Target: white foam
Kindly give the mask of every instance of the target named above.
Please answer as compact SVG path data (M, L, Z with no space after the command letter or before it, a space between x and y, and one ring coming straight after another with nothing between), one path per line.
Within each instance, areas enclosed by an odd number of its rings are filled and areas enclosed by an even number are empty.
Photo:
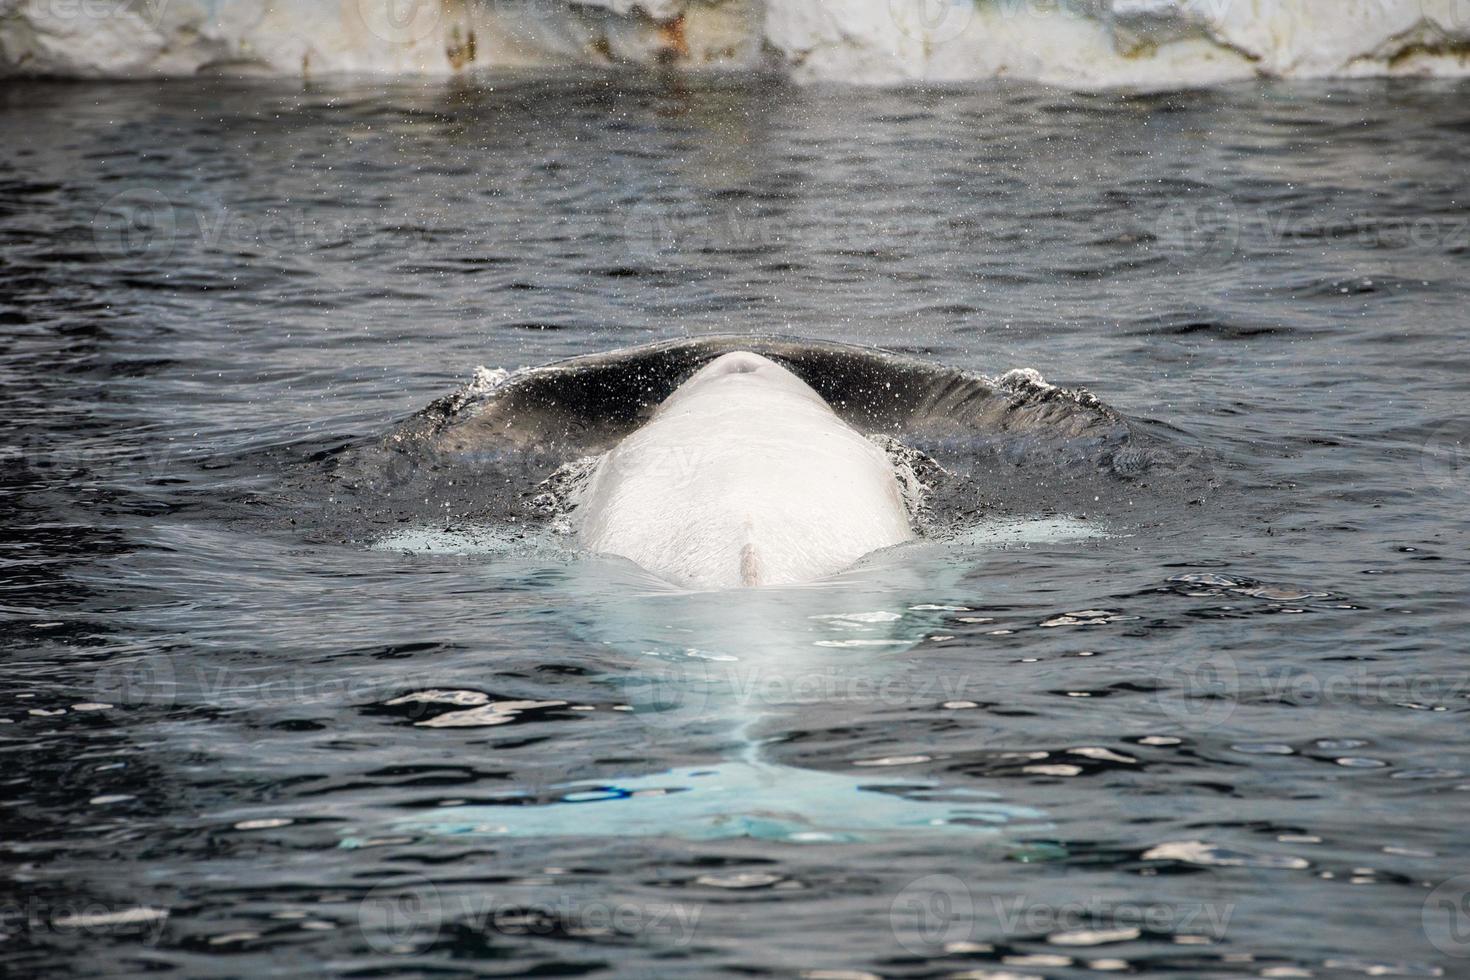
M1053 390L1055 386L1046 381L1042 374L1034 368L1016 368L1008 371L994 380L996 386L1003 389L1017 391L1033 390L1042 391Z
M980 547L987 548L1052 544L1100 538L1110 536L1106 530L1092 523L1065 516L1039 518L987 520L978 522L946 543L962 547Z
M511 376L511 372L503 368L488 368L482 365L477 367L471 379L459 393L462 404L483 398L505 383Z
M520 533L512 529L489 526L471 526L460 528L441 528L417 526L404 528L389 534L369 545L372 550L402 553L459 556L507 555L525 546Z

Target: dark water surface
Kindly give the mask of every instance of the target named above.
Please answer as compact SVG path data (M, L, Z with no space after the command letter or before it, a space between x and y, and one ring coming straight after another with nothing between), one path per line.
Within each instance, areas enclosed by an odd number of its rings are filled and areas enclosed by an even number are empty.
M1470 976L1467 703L1466 531L1470 300L1470 106L1463 83L1251 85L1195 94L1074 96L1025 87L899 91L795 89L763 83L507 79L475 85L9 84L0 93L0 390L5 422L0 494L4 909L0 961L7 974L392 975L1164 976ZM878 345L992 375L1023 366L1098 397L1211 461L1211 491L1174 497L1120 482L1149 506L1092 538L1036 536L968 551L920 550L816 589L723 599L659 594L620 569L535 549L439 556L368 547L383 532L371 501L301 477L453 388L480 366L511 368L659 338L769 332Z

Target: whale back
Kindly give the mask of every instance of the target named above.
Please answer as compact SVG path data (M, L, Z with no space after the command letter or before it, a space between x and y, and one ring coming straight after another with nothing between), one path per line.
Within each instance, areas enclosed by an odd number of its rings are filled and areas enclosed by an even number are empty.
M546 522L559 526L580 465L607 452L649 421L668 398L702 368L729 352L750 351L785 368L814 392L846 426L885 445L914 476L927 492L915 526L924 535L961 529L979 516L1138 513L1141 503L1162 497L1196 499L1214 484L1208 462L1188 438L1157 423L1125 418L1086 392L1047 385L1032 371L1013 371L994 379L904 354L825 341L713 336L657 342L484 377L431 403L396 426L387 436L330 450L319 455L327 485L307 473L298 492L307 501L324 500L320 534L351 538L411 521L451 518L518 528Z
M878 446L840 419L813 389L788 370L759 355L739 351L716 358L673 392L647 421L602 456L577 504L581 543L590 551L622 556L678 586L712 589L800 583L834 574L870 552L912 539L907 510L889 458Z
M830 342L719 336L654 343L632 348L577 357L517 373L482 396L466 400L460 392L441 398L411 418L388 439L390 445L431 441L437 450L448 453L471 453L499 447L542 447L565 456L603 452L651 417L656 408L704 365L725 354L746 350L781 364L812 388L843 420L861 432L894 435L913 445L986 437L1062 423L1068 432L1113 430L1113 438L1122 437L1123 419L1087 393L1027 383L1023 376L1007 386L969 372L886 351Z

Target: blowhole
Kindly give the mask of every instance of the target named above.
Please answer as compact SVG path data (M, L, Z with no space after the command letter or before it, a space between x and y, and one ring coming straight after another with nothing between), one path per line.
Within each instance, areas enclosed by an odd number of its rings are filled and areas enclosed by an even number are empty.
M711 373L715 375L726 375L755 373L766 363L765 359L756 354L745 352L734 352L717 359L712 365Z

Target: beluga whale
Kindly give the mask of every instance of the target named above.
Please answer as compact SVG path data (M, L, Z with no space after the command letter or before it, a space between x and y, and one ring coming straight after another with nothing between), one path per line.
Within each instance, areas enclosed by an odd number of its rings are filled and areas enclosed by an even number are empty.
M1016 522L1070 516L1094 524L1147 520L1168 499L1200 499L1214 484L1206 461L1163 425L1124 417L1086 391L1050 385L1034 370L1017 369L992 377L894 352L824 341L748 336L713 336L662 341L509 370L480 368L473 380L401 421L387 436L325 455L330 485L304 485L303 500L332 500L321 516L348 539L374 538L388 550L560 554L570 542L578 554L617 556L680 590L715 591L833 582L873 553L913 554L909 541L941 545L1006 538Z
M853 701L930 675L929 656L907 653L989 619L972 615L1005 587L1002 573L972 578L972 569L1002 549L1102 537L1113 523L1155 521L1161 504L1200 497L1210 478L1166 428L1121 415L1083 390L1058 388L1026 368L992 377L898 353L823 341L723 335L669 340L509 370L489 370L404 419L388 434L323 454L330 484L307 483L303 499L330 501L321 514L378 551L447 555L504 608L533 604L565 657L569 688L518 669L504 673L505 691L413 691L380 707L439 705L444 712L413 723L436 729L508 724L525 712L598 712L608 726L627 716L667 734L679 751L664 768L583 769L570 782L527 782L492 798L418 808L384 823L372 813L342 843L351 847L401 833L523 838L653 836L697 840L743 837L793 843L905 840L922 833L1050 837L1047 815L940 772L889 773L907 755L824 761L820 769L790 764L804 755L778 734L809 722L845 730Z
M822 396L788 369L751 351L732 351L703 366L660 404L649 420L601 457L577 503L581 513L580 542L590 552L623 557L681 587L715 589L798 584L836 574L867 554L915 538L902 490L886 452L837 416Z

